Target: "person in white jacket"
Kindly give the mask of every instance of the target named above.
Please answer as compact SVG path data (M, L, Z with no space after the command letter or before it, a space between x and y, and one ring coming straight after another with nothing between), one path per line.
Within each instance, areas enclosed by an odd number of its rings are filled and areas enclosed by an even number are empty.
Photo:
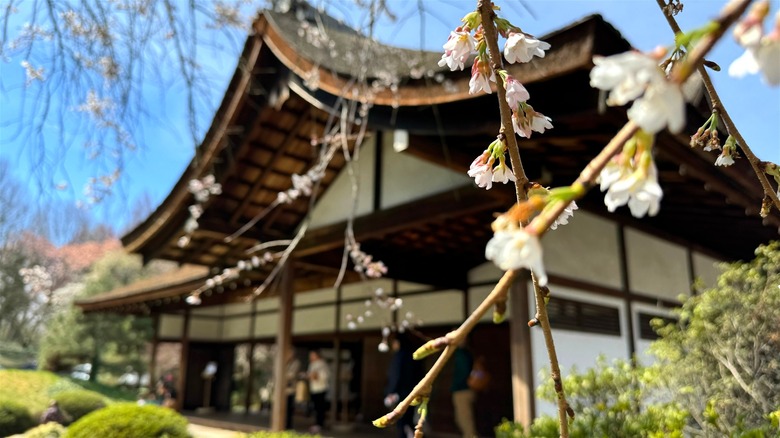
M327 364L322 358L318 350L312 350L309 354L309 364L307 374L309 381L310 396L314 406L316 423L310 430L313 433L320 433L324 426L326 410L326 404L325 397L329 388L330 372Z

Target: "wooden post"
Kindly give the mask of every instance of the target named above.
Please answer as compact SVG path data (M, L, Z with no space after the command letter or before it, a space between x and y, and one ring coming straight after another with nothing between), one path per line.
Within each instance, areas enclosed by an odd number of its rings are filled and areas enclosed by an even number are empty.
M246 392L244 402L244 415L249 414L251 405L252 395L254 389L253 385L254 381L253 377L254 371L254 362L253 358L254 354L254 350L256 345L254 341L251 341L249 345L247 353L248 369L247 380L245 384Z
M514 421L528 428L534 419L535 404L530 330L527 324L530 315L528 289L528 276L521 276L511 285L509 302L510 310L510 347L512 378L513 409Z
M182 411L183 407L186 387L189 349L189 331L191 319L190 314L190 308L185 308L183 330L180 344L181 344L179 367L179 373L177 385L176 408L178 411Z
M248 367L248 376L246 384L246 391L244 403L245 413L247 415L250 411L252 396L254 389L253 385L254 381L253 375L254 373L254 351L256 347L255 336L256 312L257 312L256 299L252 299L252 306L249 335L250 343L249 349L247 353Z
M271 431L281 431L285 429L287 401L286 386L286 358L292 343L291 329L292 325L294 296L293 285L293 260L288 260L282 272L279 287L279 323L276 341L276 356L274 364L274 388L272 405L271 426Z
M153 331L150 349L150 357L148 369L149 381L149 386L151 391L155 391L156 379L157 353L159 341L159 329L161 316L158 312L152 315L152 329Z

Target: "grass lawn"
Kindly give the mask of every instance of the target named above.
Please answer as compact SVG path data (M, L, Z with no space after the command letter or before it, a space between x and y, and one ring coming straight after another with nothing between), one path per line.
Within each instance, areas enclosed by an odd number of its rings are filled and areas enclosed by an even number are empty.
M77 389L82 389L95 392L103 396L108 403L116 401L132 401L136 400L136 393L95 383L79 381L45 371L13 370L0 370L0 399L10 399L24 404L34 416L40 414L47 407L53 396L60 392Z

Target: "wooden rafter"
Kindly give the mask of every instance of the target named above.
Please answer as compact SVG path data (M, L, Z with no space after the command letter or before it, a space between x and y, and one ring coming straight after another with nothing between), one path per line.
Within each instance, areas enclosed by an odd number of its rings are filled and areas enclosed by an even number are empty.
M295 124L290 130L280 146L277 148L268 164L265 168L260 170L260 174L258 175L248 193L241 202L239 206L234 212L230 219L230 223L234 225L238 225L238 221L241 217L246 207L251 201L256 193L265 182L263 177L268 170L273 168L274 164L283 154L289 142L297 135L298 131L305 123L307 119L304 113L298 117Z

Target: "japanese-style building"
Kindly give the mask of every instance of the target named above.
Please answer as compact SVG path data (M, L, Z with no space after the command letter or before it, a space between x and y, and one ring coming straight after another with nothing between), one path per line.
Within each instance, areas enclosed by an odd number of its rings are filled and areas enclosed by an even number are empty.
M339 407L338 420L369 422L387 412L382 402L390 355L377 350L385 323L399 323L410 310L422 334L435 337L455 328L485 297L502 273L483 257L494 213L507 210L514 201L513 187L501 185L485 192L466 175L469 164L494 138L500 128L496 95L468 95L468 72L452 72L436 67L440 54L393 48L378 44L305 5L287 13L263 12L256 20L223 101L193 161L158 209L121 240L128 252L180 263L180 270L77 302L83 311L149 314L155 321L152 373L157 344L177 343L182 347L178 381L180 408L191 411L204 405L201 372L210 360L219 364L209 404L219 411L250 409L260 388L253 387L254 349L271 344L323 349L340 384L332 384L332 400L352 400L347 408ZM585 196L570 223L546 234L542 241L553 297L548 306L562 369L591 367L600 353L612 358L646 357L644 351L655 335L648 322L654 316L667 316L681 294L690 294L696 278L712 285L717 261L750 258L756 245L777 238L780 216L775 210L763 220L758 215L763 193L745 159L726 169L713 166L715 155L688 147L689 136L709 115L706 98L693 87L683 135L659 134L655 154L664 195L658 216L637 221L624 209L609 215L597 190ZM603 94L588 85L593 56L624 52L632 46L599 16L591 16L542 38L553 46L544 58L507 68L529 90L535 108L552 118L555 129L520 141L521 156L530 179L551 187L568 185L626 122L625 109L605 107ZM553 407L534 398L540 371L548 362L540 330L527 327L534 305L527 275L512 288L508 321L495 326L487 317L470 340L472 354L485 356L492 377L490 387L479 395L475 408L480 434L490 435L503 416L525 422ZM349 264L341 286L333 288L341 269L353 187L343 153L336 153L314 191L316 202L305 196L272 209L238 238L227 238L277 201L277 193L290 189L292 174L305 174L318 160L326 128L342 122L351 102L370 102L365 135L351 170L359 184L353 229L362 250L388 265L386 277L362 282ZM262 295L252 295L276 265L241 271L239 277L206 288L207 279L249 258L247 250L262 242L293 238L303 226L308 227L277 279ZM434 387L430 420L434 431L454 432L447 369ZM188 182L212 174L223 189L206 200L195 231L184 231L194 201ZM403 308L392 312L374 307L370 317L364 313L377 288L403 299ZM242 394L234 395L237 350L249 361ZM359 125L342 134L354 154ZM198 306L184 301L194 290L202 290ZM362 323L349 330L347 315L361 316ZM280 384L273 400L285 399ZM183 248L179 243L184 235L191 239ZM277 374L285 364L277 358Z

